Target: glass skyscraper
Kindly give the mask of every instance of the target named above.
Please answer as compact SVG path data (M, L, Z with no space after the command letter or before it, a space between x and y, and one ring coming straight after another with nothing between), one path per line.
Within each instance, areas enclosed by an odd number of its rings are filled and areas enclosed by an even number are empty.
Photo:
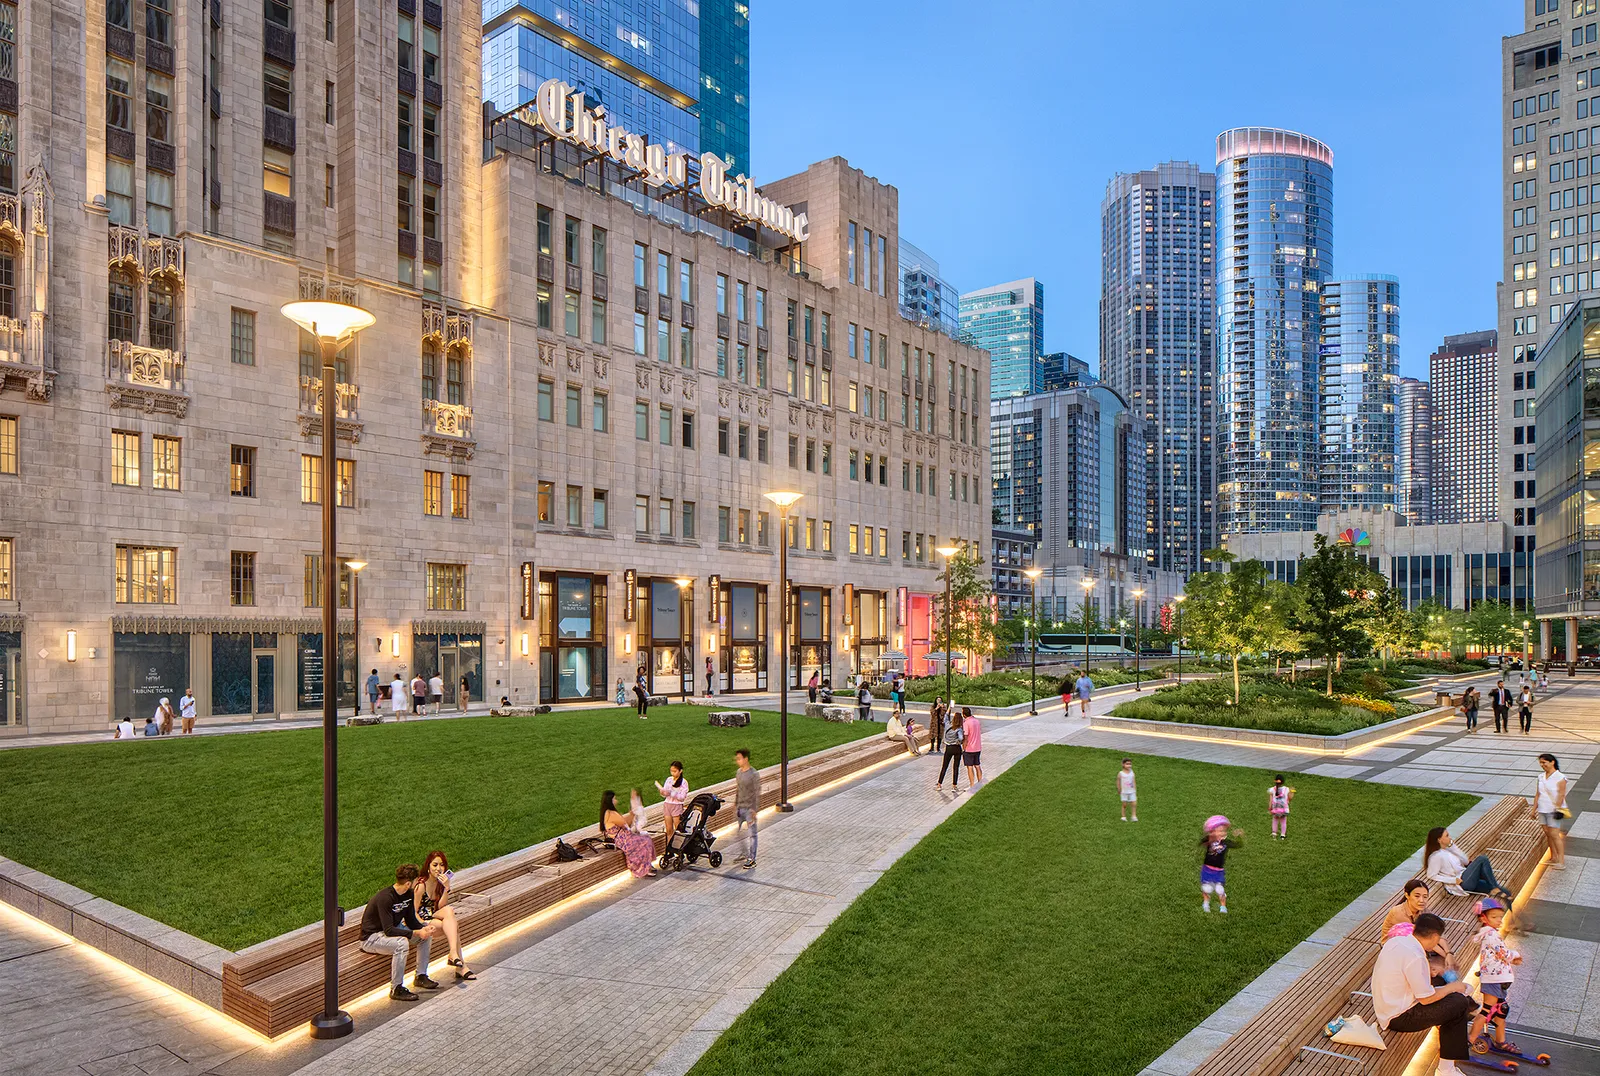
M1216 171L1217 213L1218 453L1217 511L1221 533L1314 529L1319 508L1317 411L1319 402L1320 293L1332 274L1332 149L1316 139L1287 130L1249 127L1226 131L1217 136Z
M1042 284L1032 277L961 294L959 302L960 327L972 335L974 344L991 354L991 400L1041 391L1044 350L1044 294Z
M1144 543L1156 568L1183 573L1201 570L1200 553L1214 545L1214 433L1215 259L1214 248L1216 176L1190 162L1166 162L1151 170L1113 176L1101 205L1102 290L1100 304L1101 377L1144 419L1147 484Z
M550 0L484 0L483 95L503 114L531 100L541 82L557 77L584 91L588 105L604 105L611 122L679 150L695 153L713 151L731 160L730 175L749 171L749 26L746 0L602 0L566 5Z
M1322 291L1321 370L1319 415L1321 446L1319 469L1320 508L1323 513L1343 509L1396 509L1398 502L1396 467L1396 389L1399 378L1399 285L1396 277L1377 274L1326 283Z
M1395 465L1397 493L1396 508L1413 525L1427 525L1433 523L1431 508L1431 490L1434 474L1432 397L1429 382L1402 376L1396 387L1396 432Z
M947 335L955 337L958 331L959 294L941 275L939 263L921 249L902 238L898 242L899 286L899 304L904 317L936 326Z

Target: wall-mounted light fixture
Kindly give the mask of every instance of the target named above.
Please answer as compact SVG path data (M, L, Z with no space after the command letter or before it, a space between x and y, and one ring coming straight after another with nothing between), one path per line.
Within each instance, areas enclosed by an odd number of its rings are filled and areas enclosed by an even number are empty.
M530 654L530 638L529 633L523 632L520 636L520 651L522 655L526 657Z
M400 635L397 631L391 634L391 655L397 657L400 655Z
M74 663L77 659L77 630L68 630L66 634L66 660Z
M622 653L625 655L633 653L632 636L629 632L622 635Z

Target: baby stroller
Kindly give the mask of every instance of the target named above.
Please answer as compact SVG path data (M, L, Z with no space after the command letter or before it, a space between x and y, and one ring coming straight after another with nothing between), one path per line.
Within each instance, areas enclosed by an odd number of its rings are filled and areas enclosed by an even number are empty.
M716 838L709 830L710 822L722 807L722 801L712 793L705 792L695 796L688 804L675 831L669 835L666 847L660 859L661 870L671 872L680 871L703 855L707 857L711 866L715 868L721 866L722 858L721 852L710 850Z

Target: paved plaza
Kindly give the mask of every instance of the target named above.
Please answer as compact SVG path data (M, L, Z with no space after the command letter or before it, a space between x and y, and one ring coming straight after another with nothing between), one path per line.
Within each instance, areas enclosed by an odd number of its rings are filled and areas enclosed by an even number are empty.
M469 952L482 977L465 987L451 984L408 1007L369 997L352 1006L359 1032L341 1043L313 1043L299 1034L269 1045L166 989L15 913L0 910L0 1051L6 1071L131 1076L138 1073L214 1073L220 1076L324 1076L402 1071L425 1057L435 1072L679 1075L843 909L921 838L968 798L933 791L934 760L897 761L799 801L793 816L763 815L757 870L705 869L616 885ZM1333 763L1307 754L1089 729L1054 701L1036 718L986 721L984 762L991 780L1039 744L1062 742L1218 762L1486 793L1531 793L1537 752L1555 752L1575 784L1568 870L1546 871L1518 921L1525 963L1513 998L1515 1027L1576 1042L1600 1039L1600 799L1594 798L1600 775L1600 679L1556 680L1537 709L1534 735L1465 732L1452 721ZM1359 901L1226 1004L1146 1071L1157 1076L1182 1076L1311 962L1345 918L1359 918ZM1380 899L1416 868L1408 862L1373 888L1368 900ZM1093 708L1101 713L1125 696L1105 692Z

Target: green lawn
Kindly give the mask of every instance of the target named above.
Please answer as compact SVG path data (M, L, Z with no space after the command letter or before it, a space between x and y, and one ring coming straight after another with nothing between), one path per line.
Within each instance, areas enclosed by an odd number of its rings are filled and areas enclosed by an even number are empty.
M1136 756L1141 823L1119 823L1114 778L1120 752L1045 745L997 779L896 863L775 981L702 1058L691 1076L774 1073L796 1076L1004 1073L1135 1074L1420 845L1428 827L1450 823L1475 801L1476 796L1298 775L1289 841L1272 841L1264 801L1271 773L1149 756ZM1218 811L1245 828L1244 844L1228 858L1229 916L1201 914L1199 906L1200 825Z
M1239 704L1234 706L1232 675L1161 688L1148 695L1122 701L1110 711L1116 717L1198 724L1325 736L1341 735L1418 712L1424 708L1386 693L1411 682L1398 676L1385 679L1372 672L1346 673L1335 681L1336 694L1345 698L1329 698L1321 693L1323 681L1313 675L1294 685L1268 677L1252 676L1243 680Z
M321 730L309 729L139 742L17 749L0 752L0 786L15 809L0 812L0 854L232 950L312 922L321 915ZM778 716L754 711L749 729L710 728L704 707L672 705L652 708L648 721L637 720L631 707L522 717L478 717L339 730L341 900L357 912L401 862L420 862L429 849L442 848L457 870L597 821L600 792L613 788L625 804L629 788L638 786L647 803L659 800L651 782L665 778L669 761L680 759L696 789L732 777L734 749L748 746L758 768L778 761ZM882 725L834 723L790 716L790 758L882 731Z

